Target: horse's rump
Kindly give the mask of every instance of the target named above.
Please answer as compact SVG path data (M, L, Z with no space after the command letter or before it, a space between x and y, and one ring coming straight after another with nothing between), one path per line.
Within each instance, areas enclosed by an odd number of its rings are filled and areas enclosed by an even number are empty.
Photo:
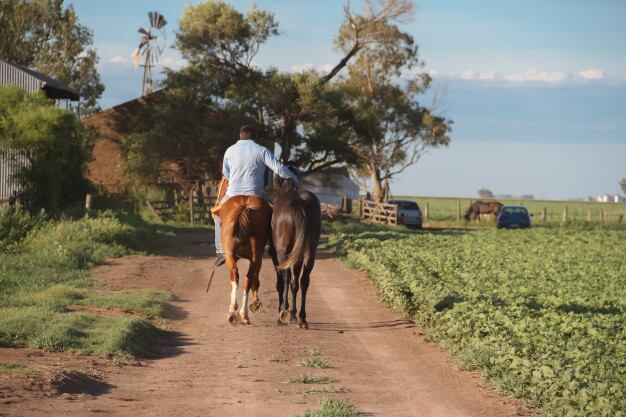
M268 204L263 198L256 196L246 196L240 195L229 198L221 207L220 212L222 220L222 240L225 247L230 247L232 243L241 245L249 239L252 235L256 235L262 238L268 236L269 217L271 214L271 209ZM233 238L237 242L232 242Z

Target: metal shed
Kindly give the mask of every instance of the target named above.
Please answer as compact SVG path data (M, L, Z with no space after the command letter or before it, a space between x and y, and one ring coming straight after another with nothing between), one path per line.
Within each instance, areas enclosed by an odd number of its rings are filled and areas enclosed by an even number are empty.
M77 102L80 98L79 93L63 83L44 74L19 65L13 64L0 60L0 85L12 85L20 87L29 94L39 91L43 91L47 97L58 100L63 99Z
M64 100L77 101L81 98L78 93L63 83L46 75L19 65L13 64L0 60L0 86L5 85L11 85L19 87L28 94L32 94L38 91L43 91L48 98L56 100ZM13 175L18 169L28 163L25 156L14 150L8 150L6 151L0 151L0 203L1 203L18 194L22 191L19 185L13 181Z

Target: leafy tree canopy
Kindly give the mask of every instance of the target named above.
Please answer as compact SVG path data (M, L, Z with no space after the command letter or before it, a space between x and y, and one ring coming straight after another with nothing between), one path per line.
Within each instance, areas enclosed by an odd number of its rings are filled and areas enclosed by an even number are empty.
M10 149L15 150L28 161L15 173L15 179L24 189L23 197L30 206L37 209L43 208L50 212L54 212L69 205L74 202L83 198L89 187L84 175L90 147L90 135L73 113L56 107L41 92L29 97L18 87L0 87L0 151Z

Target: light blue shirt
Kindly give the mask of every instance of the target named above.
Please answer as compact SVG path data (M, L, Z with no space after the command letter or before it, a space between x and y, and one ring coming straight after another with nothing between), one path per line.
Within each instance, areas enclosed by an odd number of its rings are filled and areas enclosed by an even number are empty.
M298 182L297 177L266 148L258 144L252 140L238 140L235 144L228 148L224 155L223 164L223 174L228 180L228 188L225 196L226 198L238 195L249 195L264 196L264 180L265 166L270 169L281 178L288 179Z

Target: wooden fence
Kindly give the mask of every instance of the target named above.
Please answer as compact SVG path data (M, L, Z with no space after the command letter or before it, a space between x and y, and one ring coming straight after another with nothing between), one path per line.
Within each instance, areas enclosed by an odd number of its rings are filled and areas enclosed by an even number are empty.
M191 204L187 204L186 211L183 215L191 224L207 224L212 223L210 210L213 206L215 202L215 198L205 198L199 199L195 196L194 196ZM178 208L171 202L164 200L151 200L147 202L148 209L161 221L165 221L173 219L176 215Z
M368 221L391 225L398 225L398 206L394 204L378 203L371 201L360 200L360 217Z

